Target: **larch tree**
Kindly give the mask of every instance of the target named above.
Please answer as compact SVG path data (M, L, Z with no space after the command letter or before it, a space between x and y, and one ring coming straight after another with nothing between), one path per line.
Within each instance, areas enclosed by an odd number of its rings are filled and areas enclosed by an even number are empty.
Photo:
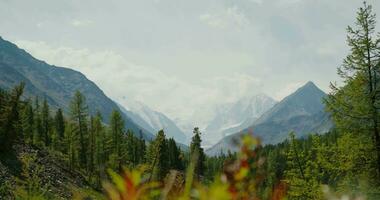
M59 138L62 139L64 138L65 126L65 121L62 110L60 107L56 112L54 119L54 124L55 130Z
M87 163L87 148L88 132L87 128L88 118L88 106L87 108L85 97L78 91L76 91L72 100L70 104L70 108L71 120L74 122L76 133L79 137L79 156L80 166L82 167L86 167Z
M110 121L110 130L112 141L112 155L113 161L111 162L116 162L114 166L115 167L119 170L121 171L122 169L123 156L122 152L124 145L124 138L125 126L124 121L120 112L116 110L113 110Z
M51 142L50 133L50 126L51 128L50 121L50 111L49 106L46 99L44 99L41 111L41 117L42 129L42 133L43 139L45 146L49 146Z
M380 38L375 34L376 16L372 11L372 7L365 3L363 7L358 10L355 27L348 26L347 30L348 34L347 41L351 51L344 61L343 65L338 69L338 73L344 81L345 85L340 87L335 84L331 84L332 91L326 100L327 108L331 113L337 127L341 132L353 132L359 134L365 134L369 137L373 138L373 144L376 154L378 177L380 177L380 129L379 125L380 91L379 77L380 69Z

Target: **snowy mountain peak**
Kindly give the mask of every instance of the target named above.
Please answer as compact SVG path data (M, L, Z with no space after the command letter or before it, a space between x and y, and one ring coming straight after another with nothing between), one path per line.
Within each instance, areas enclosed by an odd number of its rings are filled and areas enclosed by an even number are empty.
M182 130L180 130L174 122L164 114L154 110L150 108L150 107L139 101L135 101L124 98L123 101L123 105L125 109L124 112L132 118L132 120L145 126L149 126L149 129L154 130L152 131L157 132L162 129L163 129L168 138L174 138L176 141L184 144L187 143L187 139L185 135Z
M274 99L266 95L261 93L253 96L249 96L242 98L236 102L220 106L215 117L209 124L205 130L205 139L211 142L215 142L220 138L246 128L263 114L271 108L277 103Z

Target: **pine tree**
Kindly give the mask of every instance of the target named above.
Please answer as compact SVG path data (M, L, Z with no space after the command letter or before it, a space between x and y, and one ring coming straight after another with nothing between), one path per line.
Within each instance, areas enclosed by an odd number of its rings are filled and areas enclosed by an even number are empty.
M182 170L183 168L183 166L181 158L181 150L177 146L175 140L172 138L171 137L168 141L168 148L169 164L169 168L171 169Z
M376 16L372 12L372 7L364 3L363 7L358 10L355 28L349 26L347 29L348 33L347 41L351 51L344 61L343 66L338 69L338 73L343 79L345 84L342 88L334 84L330 87L334 90L326 101L328 110L331 112L338 129L344 132L354 132L367 135L374 138L374 145L377 155L377 161L378 177L380 177L380 145L379 108L380 92L379 94L380 86L379 82L380 64L379 60L380 54L380 39L375 32Z
M137 146L138 148L137 138L135 138L133 133L131 132L133 131L128 130L126 136L126 153L127 157L126 159L129 164L133 167L135 167L137 164L137 150L138 152Z
M95 125L95 117L91 116L90 119L89 135L88 144L88 167L90 182L94 171L95 171L95 167L96 151L96 138L98 134Z
M194 170L196 178L199 180L202 175L204 175L205 161L205 156L202 146L201 148L201 143L202 141L200 136L201 134L198 127L195 127L193 131L194 135L192 138L192 140L190 146L190 158L192 162L195 162L195 170Z
M62 139L64 138L65 126L65 121L62 110L60 107L56 112L56 113L54 118L55 130L59 138Z
M122 170L123 155L122 152L124 145L125 141L124 134L125 130L124 129L124 121L119 111L115 110L112 111L110 122L110 130L112 141L112 158L113 158L112 162L116 162L112 165L120 171Z
M36 144L41 144L43 140L43 135L42 137L43 130L41 118L41 109L38 96L37 98L36 96L34 105L34 121L35 119L34 126L34 139L33 143Z
M153 176L158 180L163 180L168 172L169 172L168 160L168 156L167 152L168 152L167 146L167 142L165 134L163 130L160 130L157 135L155 139L151 143L149 147L149 156L148 160L151 160L151 173L150 180Z
M96 167L96 177L97 185L100 186L101 184L101 179L104 179L105 169L105 163L106 163L108 159L107 152L107 138L105 134L105 130L103 125L102 122L102 117L100 112L97 112L96 116L93 118L92 125L92 131L94 132L95 140L95 151L94 160Z
M5 151L9 150L12 146L14 141L21 135L22 131L20 124L21 124L20 115L19 110L20 112L20 98L23 92L24 87L24 83L21 84L13 88L13 89L9 96L4 103L4 106L2 116L0 120L0 151Z
M88 109L86 103L85 97L78 91L77 90L70 104L70 108L71 120L74 122L75 126L76 134L79 135L79 156L80 166L84 168L86 167L87 163L87 158L88 132L87 127Z
M23 135L25 139L29 144L33 144L34 138L34 115L33 108L29 101L28 101L24 107L22 114L22 123Z
M51 141L50 134L50 126L51 128L50 121L50 111L49 106L46 99L43 102L43 104L41 112L42 112L41 114L42 132L42 134L45 146L50 146Z
M312 199L323 199L322 193L320 189L321 182L319 180L318 167L315 161L315 154L312 147L316 147L321 143L313 141L313 137L309 139L312 144L313 145L301 147L295 138L295 134L291 132L290 137L290 145L289 149L287 153L287 167L285 172L285 176L287 184L289 185L288 198L297 200ZM307 143L303 143L304 145Z
M76 167L78 166L78 158L77 160L78 154L78 136L75 129L76 129L76 125L72 123L67 123L65 130L65 148L67 148L67 152L69 165L70 170L72 170Z

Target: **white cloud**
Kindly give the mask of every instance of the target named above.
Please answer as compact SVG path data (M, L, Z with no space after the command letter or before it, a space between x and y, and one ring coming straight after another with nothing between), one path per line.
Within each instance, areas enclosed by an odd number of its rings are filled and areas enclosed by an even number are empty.
M306 84L305 82L294 82L286 85L274 95L274 98L279 101L281 100L290 94L294 92L299 88Z
M49 63L60 66L69 67L84 73L90 79L97 83L100 88L110 97L122 104L125 103L127 98L142 102L155 109L169 115L171 118L176 119L186 125L190 124L202 127L214 116L213 109L216 105L225 103L235 101L246 95L261 92L260 89L261 80L251 76L237 73L227 76L221 76L203 80L199 80L198 84L191 84L176 77L164 73L152 67L143 66L129 62L121 55L113 51L92 51L89 49L77 49L69 47L53 47L44 42L21 41L17 41L16 44L25 49L37 58L47 61Z
M82 20L78 19L75 19L71 21L70 24L75 27L82 27L89 26L93 24L93 21L86 19Z
M217 28L223 29L236 27L239 28L243 28L249 25L250 23L247 17L239 10L237 6L232 6L234 7L229 7L224 10L221 12L214 14L207 13L205 14L200 15L199 18L202 22L212 27Z

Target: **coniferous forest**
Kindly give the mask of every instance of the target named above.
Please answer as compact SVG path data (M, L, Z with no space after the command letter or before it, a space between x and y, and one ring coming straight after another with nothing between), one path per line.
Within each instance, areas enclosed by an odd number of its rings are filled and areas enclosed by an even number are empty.
M145 199L268 199L276 200L285 199L293 200L320 199L380 199L380 34L376 32L375 10L365 2L358 10L354 26L347 27L347 44L350 51L337 71L343 82L339 84L331 83L331 92L322 100L334 125L328 133L311 133L304 137L298 137L296 132L289 132L287 139L277 144L263 144L254 132L240 135L237 144L239 151L230 151L214 156L207 155L202 145L202 134L200 128L194 127L190 144L181 144L161 130L151 139L144 137L143 131L135 132L128 128L120 110L113 110L110 116L102 116L101 112L91 113L86 96L78 90L71 96L71 100L67 108L61 108L50 104L46 97L25 95L26 84L22 81L11 89L0 89L0 199L101 199L122 200Z

